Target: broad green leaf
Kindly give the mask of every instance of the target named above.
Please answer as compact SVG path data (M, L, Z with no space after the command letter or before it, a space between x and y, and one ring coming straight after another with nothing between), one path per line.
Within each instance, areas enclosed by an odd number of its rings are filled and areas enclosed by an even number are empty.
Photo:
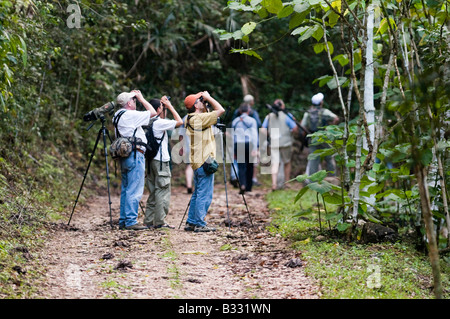
M309 176L309 179L312 181L316 182L321 181L327 176L327 172L325 170L321 170Z
M280 0L263 0L261 3L262 6L266 8L269 13L278 14L283 8L284 7L282 1Z
M315 40L316 38L316 41L320 41L322 38L324 34L323 28L321 27L317 27L313 34L312 35Z
M310 6L309 3L305 2L302 2L302 3L294 5L293 10L297 13L304 13L304 12L308 13L309 11Z
M320 43L315 44L313 48L315 53L317 54L321 53L324 49L324 45L321 41Z
M299 27L295 29L291 32L291 35L295 35L302 34L308 30L309 28L310 27L303 26L301 27Z
M254 22L249 22L245 24L244 24L242 28L241 27L241 32L242 30L243 34L247 35L251 33L255 29L256 25L256 23Z
M343 54L340 54L336 56L333 59L333 61L337 60L341 66L346 66L349 62L347 55Z
M232 1L234 2L229 2L227 6L229 9L239 11L254 11L255 8L253 6L249 6L242 4L238 2Z
M314 26L306 28L308 29L302 34L303 35L299 38L298 43L300 43L310 38L316 31L316 30L321 27L317 25Z
M325 202L332 204L342 204L343 199L342 199L341 195L340 195L336 193L325 193L327 194L323 194L323 198Z
M294 11L293 7L289 5L286 5L277 15L279 19L284 18L292 14Z
M332 184L329 183L325 181L321 181L323 182L316 182L308 184L307 187L321 194L323 194L329 192L332 188Z

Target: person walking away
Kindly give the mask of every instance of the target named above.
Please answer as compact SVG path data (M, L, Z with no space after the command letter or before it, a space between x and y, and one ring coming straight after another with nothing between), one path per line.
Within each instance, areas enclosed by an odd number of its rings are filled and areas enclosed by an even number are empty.
M331 124L334 125L339 122L339 117L331 111L329 109L323 108L324 100L324 95L321 93L317 93L311 98L312 105L309 107L308 111L304 113L301 123L302 126L308 130L309 134L316 132ZM311 175L318 171L321 160L320 156L310 159L310 157L316 150L329 148L328 143L322 143L318 144L317 140L309 138L309 153L306 174ZM331 176L336 176L336 167L334 157L330 155L331 156L325 156L326 168Z
M252 94L246 94L243 99L243 103L249 104L249 116L255 119L257 123L257 134L259 134L258 130L261 126L261 122L260 117L257 111L253 107L255 103L255 100ZM233 186L237 187L237 180L238 168L237 161L233 161L235 167L236 173L231 168L230 177L230 182ZM258 157L256 157L256 162L254 163L253 180L253 185L260 185L260 184L257 178L258 168L257 170L258 162ZM241 115L239 107L233 113L232 121ZM258 140L257 148L259 148L259 138Z
M265 118L262 127L266 132L270 138L270 151L271 167L272 187L272 191L278 189L277 183L278 177L278 173L280 164L284 164L284 181L290 178L293 141L292 134L296 134L298 131L298 127L291 114L287 115L285 112L285 103L280 99L273 101L272 110Z
M175 228L167 223L165 219L169 211L171 192L171 179L170 156L168 147L169 143L168 132L183 124L182 119L166 96L164 96L160 99L152 99L150 102L157 113L157 117L153 122L152 127L154 136L160 143L159 149L153 160L149 163L146 182L149 193L146 204L144 223L148 228L159 228L163 227L170 228ZM167 109L172 113L174 120L167 119Z
M233 120L232 125L234 136L234 152L238 165L238 172L240 184L240 194L243 194L252 190L253 180L253 167L256 160L257 152L258 138L257 131L258 129L256 120L249 116L250 107L246 102L240 105L240 116Z
M206 232L215 231L215 228L207 226L205 219L212 200L214 187L214 173L208 173L208 163L215 161L216 153L216 146L214 134L212 126L217 124L218 119L225 111L221 104L206 91L195 94L191 94L186 97L184 102L188 112L188 116L186 120L186 124L187 133L190 139L190 160L194 173L194 190L191 197L185 231ZM212 106L213 110L209 113L206 104L207 102Z
M137 222L139 203L143 195L145 180L145 148L142 146L136 146L136 148L129 157L120 160L121 174L122 179L121 184L120 209L119 222L119 229L136 230L141 230L148 229L145 225L141 225ZM122 108L116 112L113 118L113 122L120 112L123 112L117 124L116 137L119 134L124 137L132 137L133 135L137 138L141 139L143 143L148 143L142 126L147 125L151 117L156 115L156 112L150 103L144 98L139 90L134 90L130 92L123 92L116 97L116 104ZM136 105L137 100L145 107L146 111L136 111Z

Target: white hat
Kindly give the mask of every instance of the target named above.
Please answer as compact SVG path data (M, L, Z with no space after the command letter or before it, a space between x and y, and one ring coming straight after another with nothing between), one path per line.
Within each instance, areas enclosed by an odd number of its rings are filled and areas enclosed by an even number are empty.
M254 97L252 95L248 94L244 96L243 101L247 103L248 103L254 100Z
M317 93L319 94L314 95L311 100L313 105L320 105L320 104L323 100L324 99L324 95L321 93Z
M117 96L116 100L117 104L118 104L123 107L124 106L128 103L127 102L131 100L137 94L134 92L123 92Z

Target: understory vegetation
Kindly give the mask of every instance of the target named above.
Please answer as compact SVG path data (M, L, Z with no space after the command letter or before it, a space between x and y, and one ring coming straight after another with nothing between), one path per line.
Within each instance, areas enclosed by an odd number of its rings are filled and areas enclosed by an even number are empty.
M298 191L289 190L270 192L267 197L272 214L273 222L269 229L272 233L280 234L292 242L292 247L300 252L305 261L305 271L308 275L317 281L321 288L322 298L336 299L340 298L363 299L433 299L433 281L428 257L425 251L419 251L415 245L415 240L404 230L400 230L401 236L398 241L375 243L362 243L357 241L349 242L341 235L325 227L320 232L318 208L316 197L313 191L308 191L300 203L293 203ZM450 298L450 261L447 257L441 260L444 298ZM324 207L320 204L322 211L322 223L327 223L324 213ZM307 210L309 214L300 214Z

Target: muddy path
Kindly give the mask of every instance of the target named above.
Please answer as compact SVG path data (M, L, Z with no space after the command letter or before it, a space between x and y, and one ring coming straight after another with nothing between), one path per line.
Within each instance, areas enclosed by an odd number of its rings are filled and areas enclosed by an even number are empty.
M228 212L223 184L216 184L213 201L207 219L210 225L217 227L217 231L212 233L196 233L184 231L185 212L190 196L183 187L172 188L171 208L167 221L176 228L140 231L118 230L119 196L112 195L112 212L114 229L110 226L108 196L98 196L89 200L87 205L77 207L69 226L67 222L54 225L52 233L41 254L41 261L45 270L45 278L38 284L36 298L45 299L240 299L318 299L318 289L304 273L304 262L296 252L291 250L288 243L280 237L270 235L264 228L270 223L268 208L264 200L265 190L257 188L244 195L251 215L246 210L244 201L235 188L228 187ZM231 216L231 225L228 221L227 215ZM141 209L139 221L143 221ZM148 196L144 193L143 204Z

